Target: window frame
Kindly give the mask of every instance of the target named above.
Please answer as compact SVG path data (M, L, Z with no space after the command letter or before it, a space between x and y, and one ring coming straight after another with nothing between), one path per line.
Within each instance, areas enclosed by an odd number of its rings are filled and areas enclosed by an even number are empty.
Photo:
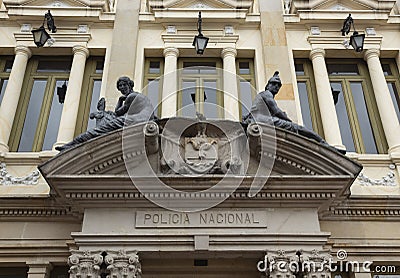
M392 75L385 75L386 82L389 83L394 83L397 91L397 99L396 97L398 109L400 110L400 77L399 70L397 66L396 61L393 59L381 59L381 65L388 64L390 68ZM399 120L400 123L400 117L398 120Z
M142 93L147 96L148 96L148 86L151 81L158 79L159 81L158 96L159 102L157 114L156 116L160 118L161 118L162 112L162 100L163 84L164 64L164 58L158 57L147 57L145 58L144 69L143 84ZM152 62L159 62L160 64L160 73L150 73L150 63ZM156 107L153 108L156 109Z
M0 75L0 92L1 92L3 85L3 80L9 80L9 78L11 71L9 72L7 72L4 70L7 62L10 61L14 62L14 57L12 56L8 56L8 55L6 56L0 56L0 70L1 68ZM0 104L1 106L2 99L5 97L3 96L1 97L0 98ZM5 91L4 92L5 94Z
M177 102L176 106L177 116L181 116L181 113L177 111L180 110L183 102L182 87L182 82L187 80L191 81L196 80L196 110L203 114L204 112L204 107L199 105L201 104L198 101L202 100L201 96L201 92L199 92L199 89L202 85L204 81L216 81L216 91L222 92L216 95L217 105L224 108L224 92L222 88L223 86L223 77L221 76L222 70L222 60L218 58L180 58L178 61L178 85ZM215 62L216 68L216 74L201 74L183 73L183 68L184 62L200 62ZM225 117L224 109L219 109L218 109L217 113L219 118L222 119ZM203 115L206 117L208 115Z
M367 113L368 113L372 131L378 154L382 154L387 153L388 147L385 136L376 101L375 96L369 74L368 68L364 60L357 59L326 59L326 65L333 64L356 64L359 72L359 75L330 75L328 74L330 82L338 82L342 83L342 87L351 131L356 152L363 154L367 154L365 147L359 122L354 100L350 87L352 82L361 82L364 94L365 103L367 108Z
M310 114L313 128L314 131L324 138L325 137L322 122L321 115L318 102L318 97L317 95L315 82L313 69L311 61L304 59L294 59L294 65L299 64L303 64L304 75L296 75L296 86L298 86L297 83L302 82L306 83Z
M90 56L87 60L85 65L85 69L83 79L82 89L80 97L79 107L76 126L74 136L77 136L87 130L87 128L90 112L90 108L92 100L94 83L96 81L102 80L103 75L104 71L104 66L101 73L96 73L97 62L101 61L105 62L104 56Z
M21 93L16 112L17 117L15 117L9 141L9 147L11 152L18 152L18 150L26 116L33 86L35 80L45 80L47 81L41 106L37 126L32 144L32 148L31 152L35 152L42 151L44 141L49 117L53 98L53 94L55 89L57 80L69 80L70 71L66 72L51 71L47 72L36 72L40 61L56 61L71 62L72 66L72 56L51 57L35 56L29 60L25 74Z
M238 78L237 82L238 94L239 118L239 119L243 119L243 114L242 107L240 102L241 98L240 83L241 79L248 81L254 90L252 88L251 93L251 97L253 101L257 94L258 93L256 89L256 82L254 66L254 59L252 58L237 58L236 61L236 74L241 78ZM249 63L249 67L250 73L248 74L241 74L240 72L240 68L239 66L241 62L247 62ZM252 107L249 107L249 112L251 108Z

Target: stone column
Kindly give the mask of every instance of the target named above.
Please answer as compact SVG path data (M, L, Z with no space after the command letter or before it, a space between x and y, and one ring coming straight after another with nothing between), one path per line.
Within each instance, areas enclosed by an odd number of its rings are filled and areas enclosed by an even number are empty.
M76 46L72 48L73 54L73 60L70 74L68 84L65 100L63 107L57 139L57 141L54 147L61 146L70 141L74 138L76 124L78 112L81 93L84 72L85 68L86 60L89 55L89 51L86 47L82 46Z
M223 59L223 81L224 101L224 105L225 119L236 121L240 121L239 116L239 106L238 85L236 75L236 63L235 59L237 52L235 48L231 47L227 47L222 50L221 55Z
M163 53L165 57L164 68L163 86L162 99L162 118L171 117L176 116L177 100L177 89L178 91L177 81L178 77L177 72L177 60L179 56L179 50L174 47L168 47L164 49Z
M118 251L107 251L107 255L105 258L105 262L107 266L107 269L110 273L110 277L115 278L141 278L141 266L137 252L138 251L130 251L120 250Z
M103 262L103 256L101 255L102 251L89 251L71 250L72 255L68 259L68 263L70 267L69 274L70 272L70 278L89 278L100 277L101 271L100 267Z
M36 263L27 263L29 267L28 274L27 278L46 278L50 277L50 272L52 268L52 265L49 263L38 263L34 262Z
M340 149L346 149L342 142L341 135L333 98L329 79L324 57L325 57L325 52L322 48L318 48L314 49L310 52L310 58L312 61L314 73L319 106L321 114L321 118L325 136L325 140L330 144Z
M396 112L394 107L383 71L379 57L380 53L379 49L369 49L364 53L364 58L367 62L370 75L377 105L386 137L389 147L389 153L400 152L400 127Z
M15 57L7 86L4 95L0 108L0 152L8 152L9 150L8 143L17 108L21 92L23 82L28 60L32 55L31 51L28 47L24 46L16 46L15 51Z
M115 107L120 94L116 88L116 83L119 77L124 76L128 76L133 80L135 69L139 31L139 14L141 3L144 1L121 0L117 0L116 5L114 27L112 31L112 40L111 47L106 51L110 51L110 56L108 72L102 84L105 88L105 94L107 101L107 107Z

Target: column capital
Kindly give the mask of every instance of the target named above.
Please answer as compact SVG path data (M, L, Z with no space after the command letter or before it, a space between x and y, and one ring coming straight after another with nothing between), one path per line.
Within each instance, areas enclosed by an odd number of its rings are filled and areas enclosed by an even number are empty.
M32 55L32 53L29 47L21 45L17 45L14 49L15 54L18 55L24 55L28 57L28 60Z
M79 55L84 55L86 59L88 57L90 53L88 48L84 46L80 45L77 45L72 48L72 51L75 56L76 55L81 54Z
M312 60L320 56L320 57L324 58L326 54L325 50L321 48L315 48L317 49L312 49L309 55L310 59Z
M237 50L233 47L225 47L227 48L223 48L221 52L221 57L224 58L225 58L225 57L230 55L231 56L236 57L237 53Z
M375 57L379 58L380 54L380 50L375 48L371 49L369 49L365 51L364 56L364 60L366 60L366 61L371 58L374 57Z
M172 56L179 57L179 49L174 47L167 47L163 49L163 54L166 58L168 56Z

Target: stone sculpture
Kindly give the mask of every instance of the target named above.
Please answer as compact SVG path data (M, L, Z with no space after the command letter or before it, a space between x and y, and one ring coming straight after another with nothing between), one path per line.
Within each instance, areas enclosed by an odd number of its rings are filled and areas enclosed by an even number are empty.
M130 125L143 122L154 119L153 106L148 98L142 94L133 91L134 82L128 77L120 77L117 83L117 89L123 94L119 98L114 112L109 111L105 111L105 99L100 99L98 106L99 111L90 115L91 118L96 118L96 127L81 134L68 143L62 146L56 148L56 150L63 151L73 147L78 144L85 142L91 139L121 128L125 125Z
M270 124L276 126L312 139L316 141L325 145L329 146L323 138L313 131L303 126L299 125L295 123L288 117L286 113L279 108L274 98L277 94L282 85L279 75L279 71L276 71L273 76L269 79L264 91L258 94L253 101L250 114L249 114L243 119L247 123L251 123L258 122Z

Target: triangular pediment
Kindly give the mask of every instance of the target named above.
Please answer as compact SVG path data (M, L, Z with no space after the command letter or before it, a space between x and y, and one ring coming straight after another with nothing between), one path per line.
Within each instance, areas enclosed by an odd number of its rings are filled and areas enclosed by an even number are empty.
M107 4L106 0L101 1L79 0L4 0L3 2L6 7L11 6L18 6L41 7L93 7L93 8L97 7L101 7L106 8Z
M320 0L311 0L307 1L297 0L293 0L291 8L292 12L301 11L305 11L309 10L318 11L318 10L325 11L330 10L334 11L339 10L345 10L352 11L350 10L364 11L374 11L389 12L393 9L396 2L395 0L390 1L382 0Z
M247 9L252 6L253 1L249 0L206 0L208 1L202 0L163 0L165 1L157 0L149 0L149 4L151 8L169 8L192 9L233 9L242 8Z

